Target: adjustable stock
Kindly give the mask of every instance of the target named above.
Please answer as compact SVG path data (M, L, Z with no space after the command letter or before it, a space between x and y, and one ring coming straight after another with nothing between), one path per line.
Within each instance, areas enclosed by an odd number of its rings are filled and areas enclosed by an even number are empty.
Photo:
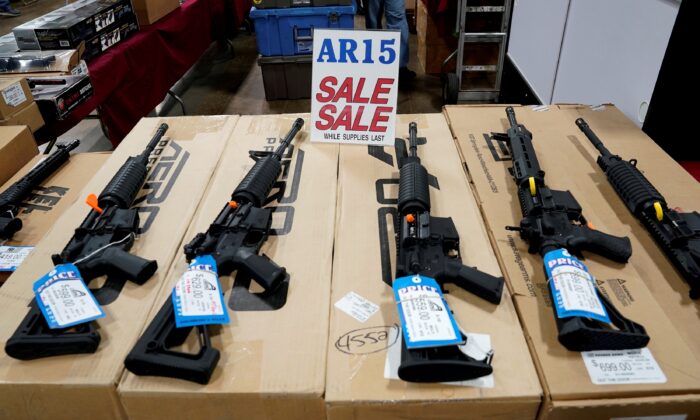
M581 317L561 318L556 318L559 333L558 338L561 344L570 351L620 350L642 348L646 346L650 340L644 327L624 317L605 296L595 290L606 310L615 329L597 321Z
M414 349L409 350L402 340L401 363L398 370L398 374L401 379L408 382L427 383L462 381L482 377L493 373L490 356L483 360L476 360L466 355L455 345L449 346Z
M170 350L172 348L183 344L194 327L177 328L173 322L174 314L172 301L169 297L144 333L139 339L125 360L125 367L134 374L177 378L203 384L207 384L220 357L219 351L212 347L208 331L206 326L197 326L200 348L196 354Z
M45 357L72 354L94 353L97 349L101 339L99 334L91 322L63 329L50 329L35 301L32 301L29 311L16 330L5 345L5 352L11 357L22 360L31 360Z

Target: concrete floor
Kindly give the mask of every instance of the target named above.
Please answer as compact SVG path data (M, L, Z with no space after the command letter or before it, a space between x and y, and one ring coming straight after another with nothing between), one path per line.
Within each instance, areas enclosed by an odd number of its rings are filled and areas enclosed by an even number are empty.
M210 48L194 66L181 84L180 95L185 104L187 115L249 114L247 115L310 112L310 99L265 101L262 73L257 63L255 35L242 32L232 40L233 56L230 50L224 50L214 43ZM412 87L400 89L398 97L398 112L402 114L440 112L442 106L440 81L438 76L424 74L421 70L416 56L417 46L416 35L411 35L410 39L411 59L408 67L419 73ZM61 136L58 141L71 140L77 138L81 140L80 152L111 150L111 145L102 133L96 120L85 120L73 129ZM64 5L66 0L39 0L33 4L25 5L20 1L12 4L22 12L22 16L13 18L0 18L0 34L8 33L16 26ZM165 115L183 115L178 105L169 108ZM364 17L356 15L355 28L364 28Z

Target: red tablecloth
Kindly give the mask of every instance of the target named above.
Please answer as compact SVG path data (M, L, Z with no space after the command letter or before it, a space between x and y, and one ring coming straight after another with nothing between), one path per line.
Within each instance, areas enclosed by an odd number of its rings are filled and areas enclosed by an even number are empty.
M167 92L196 61L214 40L222 39L242 22L244 15L237 11L250 9L250 0L187 0L182 6L154 24L142 27L138 33L112 48L88 64L89 72L94 91L92 98L74 110L67 120L48 124L40 137L58 136L73 127L99 106L103 122L107 128L111 142L116 146L138 122L163 100Z

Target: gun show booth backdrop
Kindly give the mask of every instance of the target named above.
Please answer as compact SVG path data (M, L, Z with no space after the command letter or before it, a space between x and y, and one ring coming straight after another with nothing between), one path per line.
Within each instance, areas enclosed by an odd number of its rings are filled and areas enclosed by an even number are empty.
M32 194L23 201L20 205L19 217L23 224L22 229L14 234L13 238L4 242L3 246L12 248L19 247L26 247L26 253L31 250L55 224L61 215L75 202L86 198L80 196L84 187L89 180L108 159L112 153L80 153L74 155L52 175L34 189ZM0 193L6 190L14 183L19 180L47 156L40 155L34 157L0 188ZM0 246L0 283L4 282L11 275L12 271L3 271L3 261L9 262L9 258L3 258L5 253L14 253L13 251Z
M505 230L505 226L518 226L522 217L516 185L508 170L512 165L508 148L491 137L489 132L505 132L509 126L503 106L449 106L445 110L500 263L503 268L545 390L545 400L538 418L545 419L580 419L662 415L700 416L700 364L697 357L698 348L682 338L697 332L697 313L691 323L690 302L683 303L687 291L674 276L673 271L629 213L607 182L592 158L592 149L573 121L583 116L592 127L604 127L598 133L615 153L635 154L641 162L652 161L658 178L667 172L688 179L663 153L616 110L594 111L584 106L553 106L536 108L515 107L518 121L532 132L534 148L549 188L571 191L582 207L584 216L600 231L619 236L632 236L633 257L625 266L584 251L586 264L601 291L624 316L644 326L651 339L646 350L626 352L590 352L585 355L565 349L557 339L557 329L541 255L529 255L527 243L517 233ZM628 148L618 150L612 136L622 136ZM670 279L674 283L675 299L670 291L659 292ZM670 177L664 185L657 185L661 191L677 177ZM685 312L684 316L670 316L675 311ZM678 205L692 205L687 199Z
M418 384L399 380L395 371L401 352L399 317L392 289L385 281L391 283L395 276L396 247L394 222L399 186L399 172L394 147L345 147L340 149L337 219L334 253L332 304L326 383L326 403L329 419L459 418L464 417L534 419L540 404L542 392L509 292L504 289L501 304L495 305L451 284L447 284L446 300L463 332L490 336L490 342L468 340L488 352L489 343L494 352L492 375L462 384ZM409 122L416 121L418 137L426 138L426 143L418 145L418 155L429 174L431 216L452 218L460 237L460 248L463 264L497 276L501 274L476 203L471 193L448 126L442 114L398 115L396 135L407 140ZM387 371L388 357L393 367Z
M306 124L282 158L283 168L266 206L273 209L272 232L259 251L287 270L289 280L286 292L269 296L257 294L262 290L240 269L235 276L221 276L221 288L230 318L229 324L209 327L212 347L220 351L220 358L207 385L167 377L139 376L127 371L119 385L119 395L130 419L213 418L317 419L325 417L324 386L328 332L336 201L338 145L311 143L309 139L308 114L304 114ZM222 156L221 161L183 242L188 243L198 232L205 232L231 198L232 193L254 164L248 151L274 151L298 115L241 116ZM172 288L189 266L180 247L154 307L146 318L149 324L165 301L171 298ZM197 351L197 335L192 333L189 341L178 347L179 351Z
M102 306L107 316L96 321L101 341L95 353L66 355L29 360L14 360L3 351L0 355L0 417L17 419L30 418L74 419L79 417L94 418L124 418L124 412L117 393L117 385L124 369L124 359L138 337L162 287L173 257L178 254L181 241L237 120L236 116L143 119L92 178L79 195L98 194L130 156L140 154L163 121L171 125L151 155L148 177L134 205L139 209L142 231L130 252L134 255L158 261L159 270L141 287L129 281L96 279L89 285L111 293L111 303ZM61 252L90 209L81 199L63 213L50 231L0 291L0 307L4 308L0 328L0 340L6 343L27 313L33 297L32 284L52 269L51 254Z

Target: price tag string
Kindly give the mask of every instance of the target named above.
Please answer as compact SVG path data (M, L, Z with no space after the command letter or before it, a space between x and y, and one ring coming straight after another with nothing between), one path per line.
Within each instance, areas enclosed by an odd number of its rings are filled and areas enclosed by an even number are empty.
M122 239L118 241L113 242L101 247L89 254L73 262L73 264L78 264L85 261L94 256L98 253L112 246L118 245L125 242L129 239L135 239L136 235L132 232L131 232Z

